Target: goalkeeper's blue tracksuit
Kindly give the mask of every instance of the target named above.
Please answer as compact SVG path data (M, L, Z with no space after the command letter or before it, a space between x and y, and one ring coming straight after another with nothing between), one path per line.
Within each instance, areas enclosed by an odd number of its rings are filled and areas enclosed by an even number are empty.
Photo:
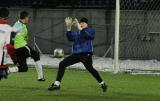
M72 42L73 42L72 49L72 55L71 55L67 57L59 63L59 68L57 76L56 81L60 81L60 83L64 74L65 68L76 63L81 62L82 62L85 67L96 79L99 83L103 81L102 80L100 76L97 71L93 68L92 62L93 46L92 42L94 38L95 34L95 30L91 28L87 27L89 28L86 28L82 30L77 32L69 31L66 33L67 39Z
M83 29L84 30L78 32L74 32L70 31L66 33L68 40L73 42L72 51L73 54L88 53L92 53L93 51L93 46L92 41L94 38L95 34L95 30L91 28L87 28Z

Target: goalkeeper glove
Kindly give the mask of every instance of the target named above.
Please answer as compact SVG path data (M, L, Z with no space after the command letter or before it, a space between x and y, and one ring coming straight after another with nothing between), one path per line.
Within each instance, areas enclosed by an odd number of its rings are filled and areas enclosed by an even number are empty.
M77 28L77 29L81 31L82 29L76 17L74 20L75 25Z
M73 24L72 19L71 17L67 17L65 18L65 22L67 29L67 31L71 31L71 28Z

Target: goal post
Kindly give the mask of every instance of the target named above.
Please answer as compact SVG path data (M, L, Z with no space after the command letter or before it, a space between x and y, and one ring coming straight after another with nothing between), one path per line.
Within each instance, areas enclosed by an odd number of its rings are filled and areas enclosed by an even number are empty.
M115 46L114 51L114 73L118 73L119 71L119 39L120 25L120 0L116 0L116 4L115 15L115 42L114 46L115 44L114 48Z

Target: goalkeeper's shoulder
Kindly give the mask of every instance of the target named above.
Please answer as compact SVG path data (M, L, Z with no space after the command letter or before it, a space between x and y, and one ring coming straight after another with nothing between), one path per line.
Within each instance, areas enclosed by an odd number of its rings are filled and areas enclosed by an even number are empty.
M91 27L88 27L88 29L95 32L95 28Z
M86 27L88 28L83 28L85 29L81 30L91 34L95 34L95 32L96 32L94 28L90 27Z

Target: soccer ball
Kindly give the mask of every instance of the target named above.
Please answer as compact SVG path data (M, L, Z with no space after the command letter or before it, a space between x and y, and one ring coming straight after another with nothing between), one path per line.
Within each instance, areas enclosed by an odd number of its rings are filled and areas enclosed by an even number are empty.
M59 48L58 48L54 50L54 57L59 58L65 57L64 56L64 50Z

